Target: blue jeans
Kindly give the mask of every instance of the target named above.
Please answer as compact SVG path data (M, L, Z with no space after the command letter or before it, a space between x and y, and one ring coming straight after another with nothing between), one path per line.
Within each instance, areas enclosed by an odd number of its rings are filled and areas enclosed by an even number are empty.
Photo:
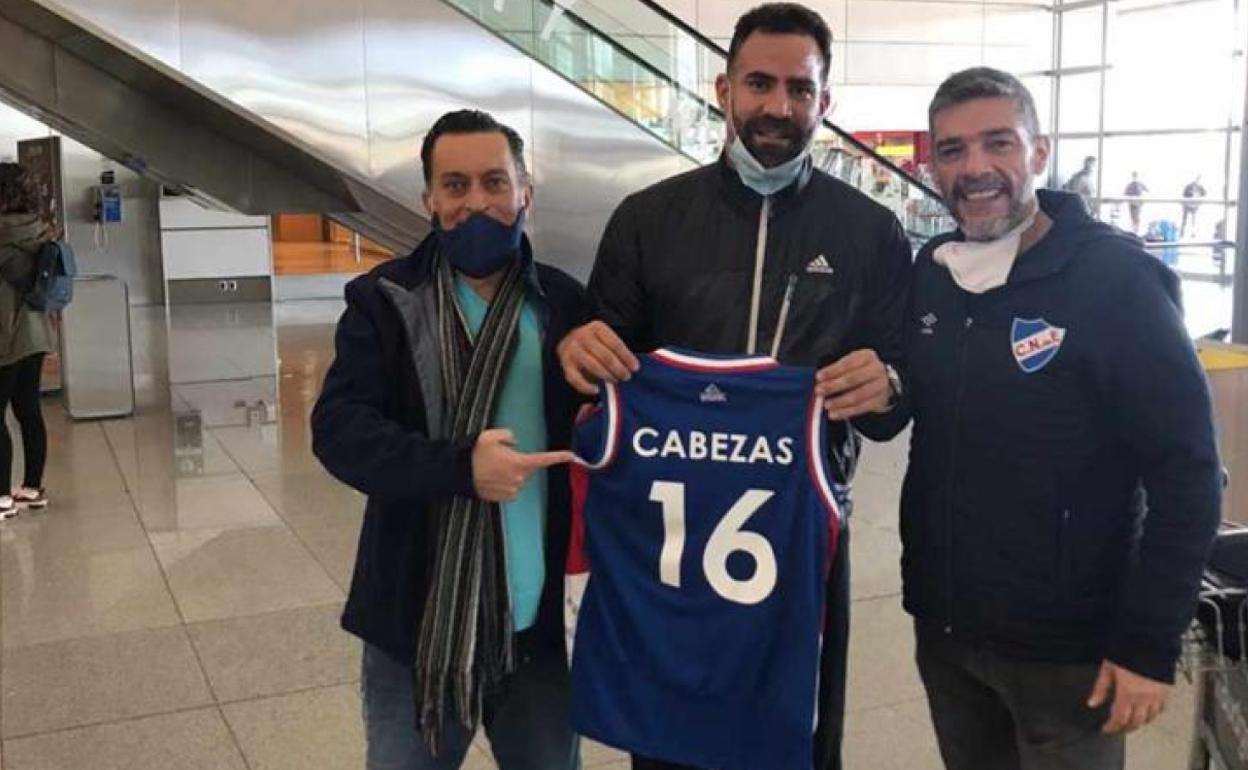
M517 668L502 693L484 701L483 725L500 770L580 770L579 738L572 732L569 717L569 679L566 664L558 654L530 654L518 652ZM416 729L412 669L371 645L364 644L361 687L367 746L366 770L458 770L469 750L474 735L451 719L444 726L439 754L432 757Z

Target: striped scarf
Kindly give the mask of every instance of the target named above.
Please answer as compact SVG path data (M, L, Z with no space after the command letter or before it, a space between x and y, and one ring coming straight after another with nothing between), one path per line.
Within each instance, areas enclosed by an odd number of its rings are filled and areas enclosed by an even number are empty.
M513 624L507 582L501 515L498 504L455 496L430 511L435 552L425 608L419 627L414 673L418 728L432 754L437 754L448 705L453 706L455 720L474 732L481 718L483 695L501 688L504 677L514 669ZM445 258L439 257L436 264L438 329L443 383L452 420L449 441L457 442L487 429L516 347L518 323L525 298L525 268L518 259L506 273L474 342L455 296L454 276Z

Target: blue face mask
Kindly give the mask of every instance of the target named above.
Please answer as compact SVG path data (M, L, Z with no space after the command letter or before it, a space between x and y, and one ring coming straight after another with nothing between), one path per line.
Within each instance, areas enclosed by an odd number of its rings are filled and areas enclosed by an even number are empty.
M525 212L522 208L513 224L507 225L481 212L475 213L451 230L445 230L435 216L434 223L439 236L441 247L452 268L473 278L484 278L504 268L519 252L525 220Z
M763 196L770 196L789 186L798 179L809 152L809 145L794 158L779 165L769 168L763 166L750 152L738 134L729 146L727 151L730 162L738 174L743 184Z

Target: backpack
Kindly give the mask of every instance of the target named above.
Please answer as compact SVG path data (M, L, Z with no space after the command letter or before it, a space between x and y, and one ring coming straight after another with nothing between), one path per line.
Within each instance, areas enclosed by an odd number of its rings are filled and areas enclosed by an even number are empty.
M73 299L73 278L77 274L75 257L72 249L68 243L57 241L48 241L42 244L34 256L34 269L29 288L26 292L24 298L26 305L35 310L46 312L62 311Z

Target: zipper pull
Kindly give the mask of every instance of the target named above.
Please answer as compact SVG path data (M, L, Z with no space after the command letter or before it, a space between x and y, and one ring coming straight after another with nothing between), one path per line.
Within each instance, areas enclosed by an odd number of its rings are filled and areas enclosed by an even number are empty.
M969 329L973 326L975 320L971 317L967 317L965 321L964 328Z
M771 358L777 360L789 313L798 278L797 274L790 274L788 280L780 311L776 330L773 337L773 342L770 353Z

